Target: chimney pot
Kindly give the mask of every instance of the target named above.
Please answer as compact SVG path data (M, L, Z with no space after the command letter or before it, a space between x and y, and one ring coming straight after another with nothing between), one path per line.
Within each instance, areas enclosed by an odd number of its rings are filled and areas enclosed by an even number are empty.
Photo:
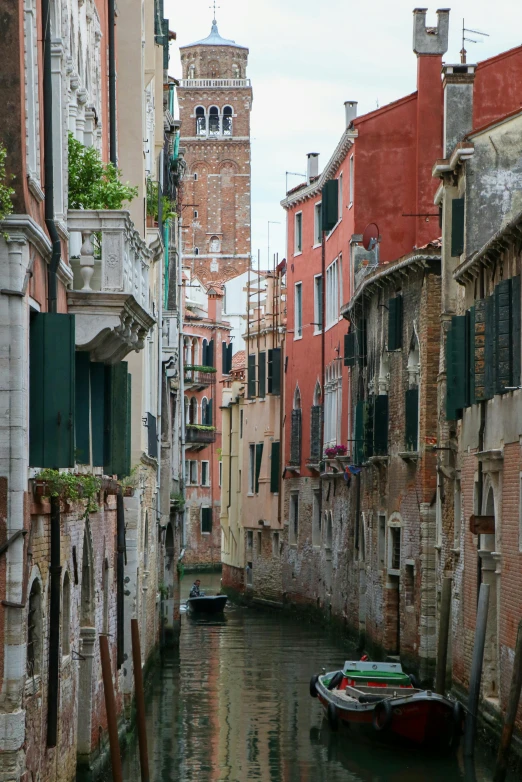
M444 107L444 157L448 158L457 144L472 130L473 102L473 88L476 65L472 64L445 64L442 69L443 75Z
M442 55L448 50L449 17L450 9L445 8L437 10L437 14L438 22L436 28L426 27L426 8L416 8L413 12L414 16L413 39L413 51L418 55Z
M307 153L307 184L310 184L312 178L317 177L319 172L319 153Z
M357 109L358 101L344 101L345 111L345 118L346 128L348 128L353 121L357 116Z

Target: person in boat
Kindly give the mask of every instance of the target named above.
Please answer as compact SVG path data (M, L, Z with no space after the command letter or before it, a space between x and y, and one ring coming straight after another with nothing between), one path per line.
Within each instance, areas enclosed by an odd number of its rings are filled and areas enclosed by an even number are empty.
M200 583L201 583L199 579L196 579L192 586L189 597L192 598L199 597L201 596L200 589Z

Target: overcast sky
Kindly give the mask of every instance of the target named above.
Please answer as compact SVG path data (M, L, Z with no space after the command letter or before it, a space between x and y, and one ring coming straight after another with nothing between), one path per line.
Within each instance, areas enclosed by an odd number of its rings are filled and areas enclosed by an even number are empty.
M320 152L320 170L330 157L344 129L344 100L357 100L360 115L416 90L416 58L412 51L413 9L416 5L410 0L260 0L220 0L216 14L220 34L250 48L248 72L254 91L252 119L252 252L261 251L262 267L267 265L267 221L279 221L280 225L270 225L270 254L277 251L281 259L285 254L284 213L278 202L285 196L286 171L305 173L307 152ZM489 33L489 38L467 33L470 38L481 39L481 43L467 43L468 62L480 61L522 43L522 0L454 0L451 4L449 49L444 58L446 62L459 62L463 16L467 27ZM170 74L178 78L181 74L178 45L191 43L209 35L213 13L210 0L192 0L188 3L165 0L165 13L177 35L177 42L171 45ZM429 6L427 24L436 25L436 9L445 5L440 1ZM299 177L288 177L289 188L299 183Z

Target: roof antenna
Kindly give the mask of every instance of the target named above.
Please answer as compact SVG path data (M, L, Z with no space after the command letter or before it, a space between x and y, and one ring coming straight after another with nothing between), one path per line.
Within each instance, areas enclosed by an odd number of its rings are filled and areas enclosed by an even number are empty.
M213 25L217 25L216 14L216 7L217 7L219 10L220 6L216 6L216 1L217 0L213 0L213 4L208 8L213 8Z
M466 37L466 33L478 34L479 36L489 37L489 34L474 30L473 29L465 28L465 22L463 18L462 29L462 48L460 53L461 57L461 63L464 64L466 63L466 56L465 41L476 43L481 43L484 41L473 39Z

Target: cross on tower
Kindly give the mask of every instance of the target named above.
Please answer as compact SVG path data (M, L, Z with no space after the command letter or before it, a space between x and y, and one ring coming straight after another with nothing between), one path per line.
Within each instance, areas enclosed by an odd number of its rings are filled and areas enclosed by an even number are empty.
M208 8L213 8L213 22L216 23L216 7L217 7L219 10L220 6L216 6L216 1L217 0L213 0L213 4Z

